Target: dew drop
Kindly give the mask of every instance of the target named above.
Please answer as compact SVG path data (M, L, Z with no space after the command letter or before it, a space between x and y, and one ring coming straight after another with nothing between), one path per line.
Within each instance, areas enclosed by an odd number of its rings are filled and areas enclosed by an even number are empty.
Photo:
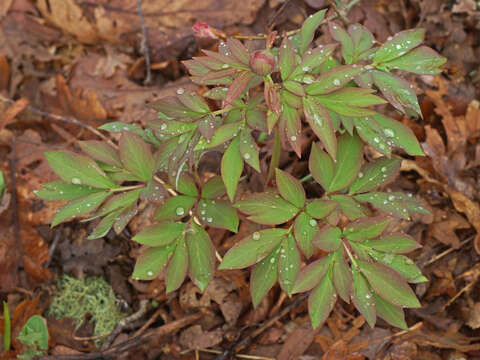
M271 258L270 261L270 263L274 264L273 263L275 262L275 258Z
M311 219L309 222L309 224L313 227L315 227L317 225L317 221L315 219Z
M250 159L251 155L249 153L245 153L244 155L244 159L246 160Z
M380 141L381 140L377 137L373 137L375 138L373 139L375 143L379 143Z
M387 169L385 166L381 168L382 173L383 172L386 172L387 170Z
M297 139L298 138L294 135L290 137L291 141L295 142Z
M184 214L185 212L184 208L180 207L179 207L177 208L176 209L176 214L179 215L179 216Z
M78 178L72 178L71 182L74 184L80 185L81 184L81 180Z
M178 88L176 91L176 92L178 95L182 95L183 94L185 90L182 88Z
M209 223L212 223L213 219L212 217L209 217L205 220Z
M392 201L395 200L395 196L394 195L390 195L389 197L388 195L388 200Z
M359 178L363 178L364 174L361 172L359 172L358 177Z
M167 129L167 125L166 124L162 124L160 127L161 130L166 130Z
M254 232L252 235L252 239L255 240L259 240L261 236L262 235L258 232Z
M394 131L391 129L388 128L384 129L384 134L388 137L394 137L395 135Z
M335 79L334 78L333 83L335 86L339 86L341 84L340 81L341 80Z
M149 276L153 276L153 272L152 271L148 271L147 274Z

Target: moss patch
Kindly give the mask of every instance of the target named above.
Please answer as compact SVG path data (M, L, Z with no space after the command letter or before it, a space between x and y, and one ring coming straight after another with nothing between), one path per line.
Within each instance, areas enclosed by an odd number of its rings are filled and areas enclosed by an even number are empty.
M113 290L109 284L102 277L87 277L83 279L78 279L64 274L59 280L57 284L57 288L58 292L53 301L49 309L49 315L55 316L58 319L66 317L76 320L77 328L82 324L87 313L90 315L90 321L95 323L94 332L94 336L109 334L115 327L122 316L118 311Z

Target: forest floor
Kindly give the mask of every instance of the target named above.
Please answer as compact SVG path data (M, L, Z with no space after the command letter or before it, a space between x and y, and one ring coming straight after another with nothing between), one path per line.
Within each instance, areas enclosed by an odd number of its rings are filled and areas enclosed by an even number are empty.
M216 49L218 41L193 37L192 26L199 19L231 35L264 33L270 26L281 32L297 28L309 14L329 3L325 0L143 0L142 7L146 37L142 37L142 25L135 0L0 0L0 168L8 185L0 204L0 299L7 302L11 318L12 348L0 354L1 359L14 358L26 350L17 337L28 318L38 313L46 318L50 335L48 355L60 359L227 359L234 352L237 359L350 359L431 360L480 359L480 173L480 4L473 0L362 0L350 11L349 20L366 25L381 42L402 29L425 27L427 44L449 59L443 75L411 77L421 103L423 120L395 117L412 128L428 156L403 161L401 175L389 188L409 189L432 214L417 216L403 228L424 246L412 256L430 282L414 286L423 308L406 311L409 331L401 331L381 322L372 330L350 304L338 302L326 324L313 332L302 296L288 298L276 287L256 309L251 306L246 271L218 272L204 295L188 280L179 291L167 296L163 280L141 282L130 279L136 253L128 232L92 241L85 239L92 225L74 221L52 229L48 225L60 204L43 202L32 194L42 184L55 178L42 154L51 149L74 149L78 139L98 139L93 129L109 121L141 122L156 115L145 105L172 93L180 86L192 89L181 61L199 54L199 48ZM98 275L112 285L119 313L132 316L125 327L117 326L114 334L100 338L107 342L103 351L93 333L93 322L85 322L79 329L71 318L57 319L49 314L58 279L66 273L81 278ZM298 175L306 166L306 159L297 159L292 151L289 170ZM221 250L225 232L218 230L209 234ZM149 221L141 216L130 225L130 234ZM146 48L150 59L151 79L146 79Z

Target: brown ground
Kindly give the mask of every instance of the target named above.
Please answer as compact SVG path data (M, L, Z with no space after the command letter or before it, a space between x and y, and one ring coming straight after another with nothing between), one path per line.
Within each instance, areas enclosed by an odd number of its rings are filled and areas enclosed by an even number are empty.
M140 283L129 279L136 251L127 233L120 237L111 236L95 241L85 240L90 227L84 223L69 223L52 230L47 226L58 205L44 203L33 196L32 191L54 177L42 156L43 150L72 148L78 139L97 138L84 124L96 127L109 121L139 122L152 115L144 105L174 91L179 85L189 86L180 61L198 53L199 47L215 48L215 41L194 39L191 27L196 20L202 20L230 34L262 34L271 23L280 31L297 28L307 14L329 2L325 0L143 0L143 6L153 80L145 86L145 61L136 0L0 0L0 168L7 179L8 190L0 206L0 298L7 301L13 317L12 329L14 338L28 318L48 308L55 278L64 273L103 276L113 287L128 313L139 311L141 300L156 300L160 305L155 309L149 305L130 329L122 329L107 354L113 359L214 359L214 352L236 349L241 354L255 354L274 359L397 359L480 359L480 262L480 205L479 171L480 167L480 88L480 12L475 0L362 0L351 12L350 19L365 24L382 41L399 30L423 26L427 31L426 43L448 58L445 74L435 77L413 77L425 117L421 122L402 118L416 133L429 157L403 162L402 177L389 187L411 190L430 210L433 215L417 217L403 228L424 246L412 255L430 281L414 288L423 305L422 309L406 311L410 331L402 332L381 322L372 331L350 304L339 302L325 325L316 331L310 330L305 301L285 298L276 287L255 311L251 308L247 284L247 271L220 272L203 296L189 281L173 296L165 296L163 281ZM77 358L102 359L92 341L77 338L91 335L91 327L85 326L74 335L72 322L48 319L51 340L49 353L53 355L87 353ZM212 239L223 253L236 237L220 244L225 232L212 232ZM293 165L288 170L300 176L305 168L305 159L295 160L292 152ZM22 346L14 339L14 350L2 353L3 358L14 358ZM141 216L130 227L133 233L147 220ZM273 317L277 320L262 326L263 321Z

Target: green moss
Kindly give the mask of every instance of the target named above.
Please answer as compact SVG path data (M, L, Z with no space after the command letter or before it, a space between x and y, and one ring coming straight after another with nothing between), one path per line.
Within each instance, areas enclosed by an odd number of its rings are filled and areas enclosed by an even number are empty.
M78 279L64 274L59 280L57 284L57 288L58 292L53 301L49 309L49 315L55 316L58 319L67 317L75 320L77 324L77 330L85 319L85 315L89 314L91 322L95 322L94 332L94 336L104 335L109 333L114 329L121 317L116 305L115 295L110 285L102 277L87 277L83 279Z

